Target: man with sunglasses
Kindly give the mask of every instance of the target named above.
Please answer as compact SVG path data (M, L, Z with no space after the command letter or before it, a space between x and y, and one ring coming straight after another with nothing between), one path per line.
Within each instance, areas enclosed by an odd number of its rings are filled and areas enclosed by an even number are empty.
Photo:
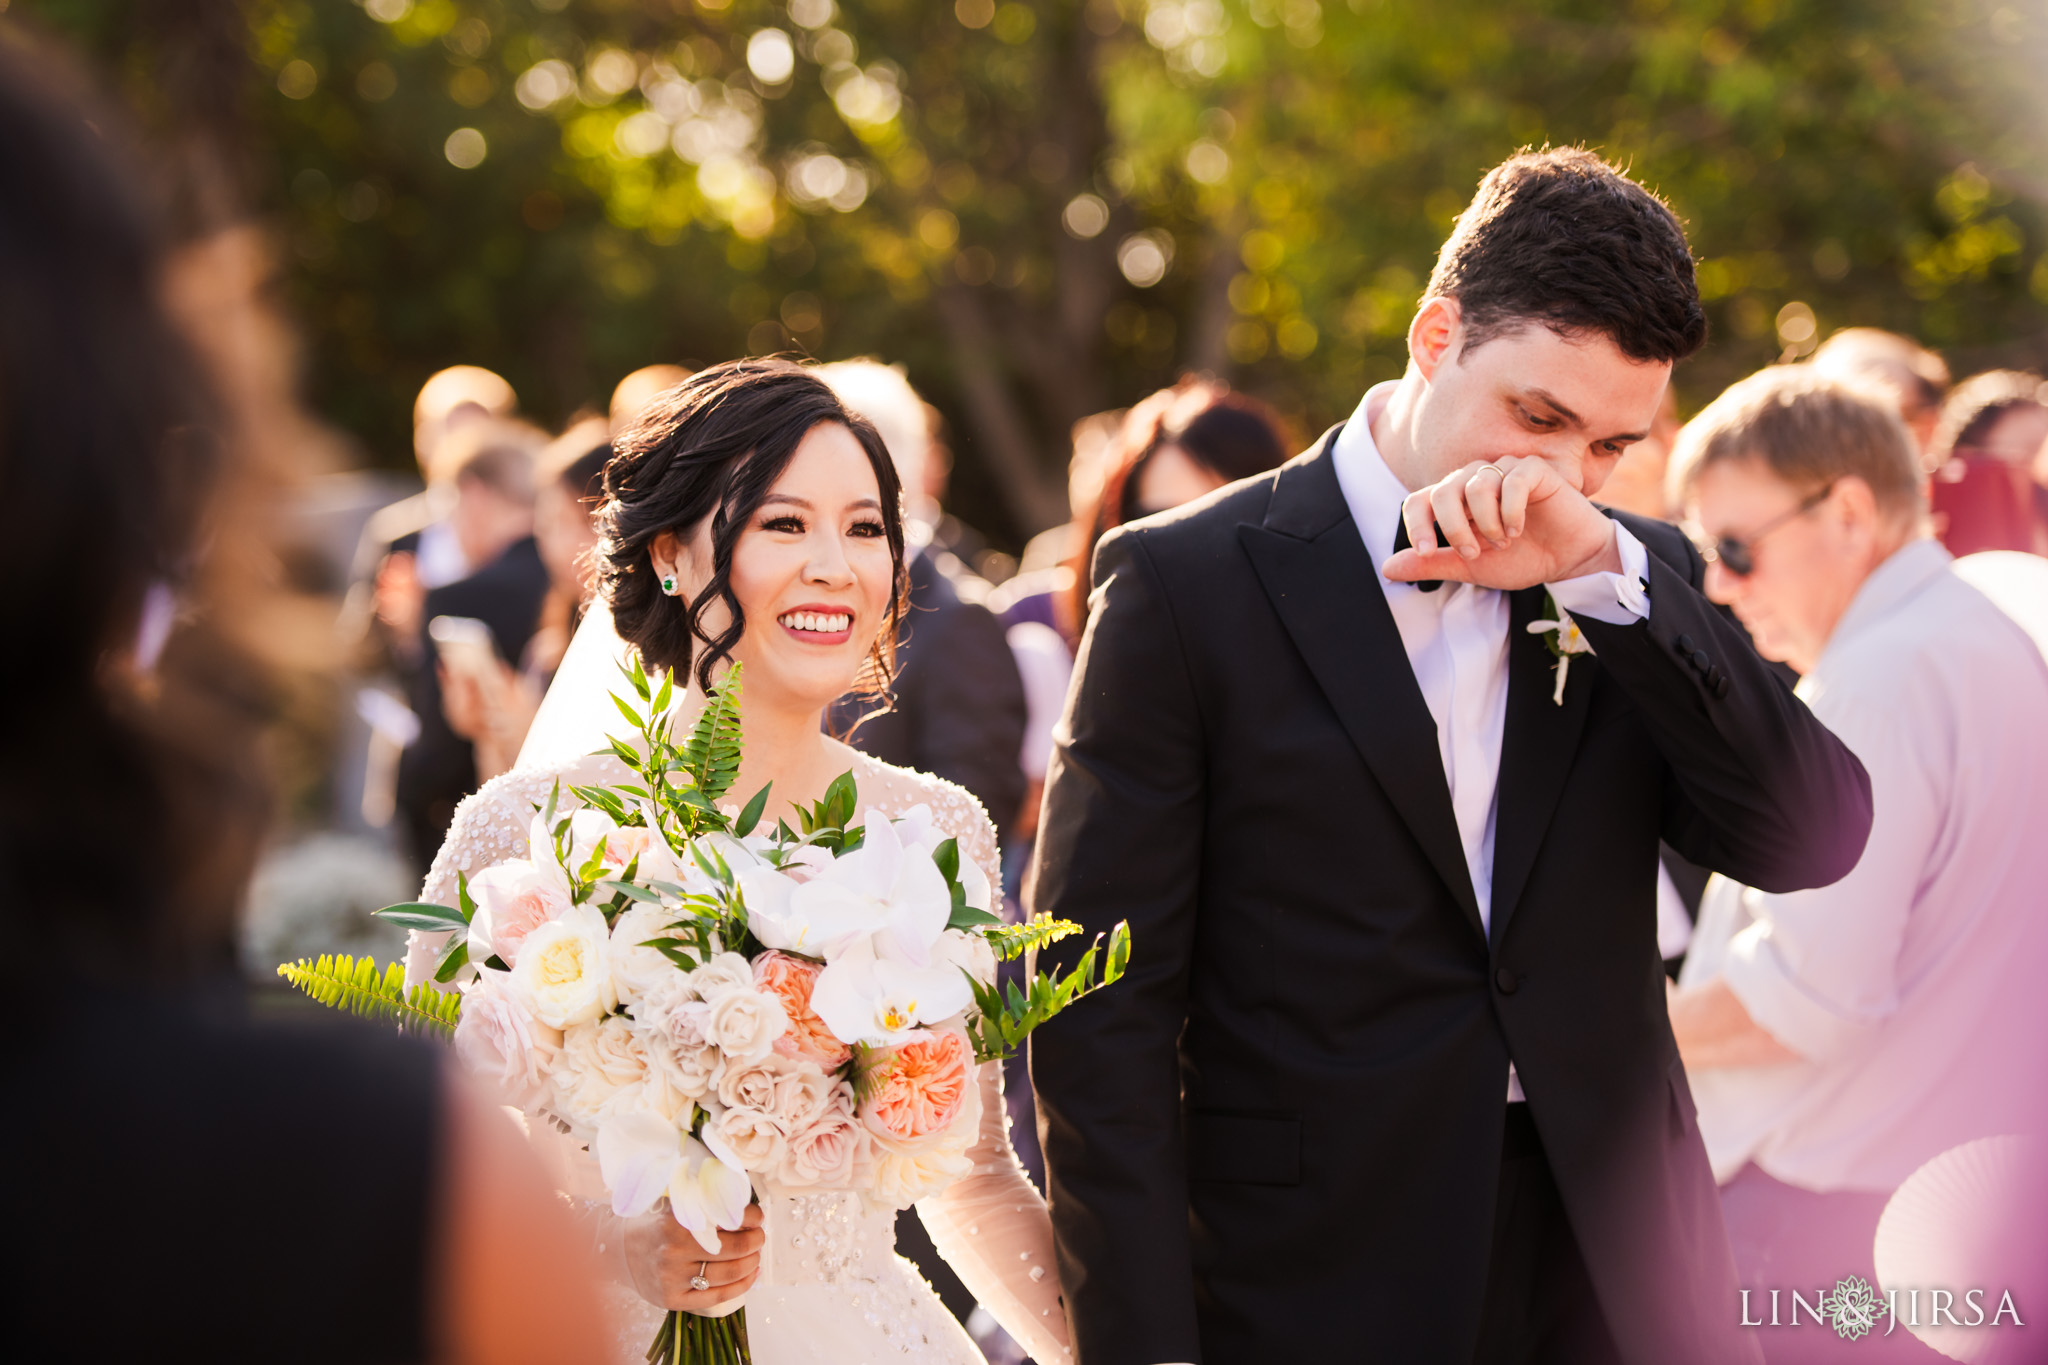
M1682 433L1672 471L1708 560L1707 594L1732 608L1765 656L1792 664L1814 713L1856 752L1871 776L1875 821L1863 858L1849 876L1824 889L1772 895L1720 878L1710 885L1670 1013L1718 1180L1742 1286L1762 1305L1772 1289L1809 1292L1855 1273L1874 1283L1873 1235L1889 1194L1927 1160L1972 1139L2037 1129L2048 1040L2048 995L2037 984L2048 932L2040 901L2048 884L2048 560L2006 551L1956 559L1926 534L1921 470L1906 431L1880 395L1845 387L1808 367L1776 367L1733 386ZM1770 1359L1939 1360L1903 1330L1851 1343L1811 1322L1759 1332Z

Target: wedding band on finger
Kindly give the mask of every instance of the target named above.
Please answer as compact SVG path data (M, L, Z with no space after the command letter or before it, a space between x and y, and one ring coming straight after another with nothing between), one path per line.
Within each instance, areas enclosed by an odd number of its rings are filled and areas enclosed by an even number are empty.
M708 1261L700 1262L700 1271L690 1279L689 1285L692 1290L702 1292L711 1288L711 1284L705 1276L704 1272L708 1267Z
M1495 473L1503 479L1503 483L1508 478L1507 473L1496 464L1491 463L1487 463L1480 466L1479 470L1475 472L1475 478L1477 472L1491 471Z

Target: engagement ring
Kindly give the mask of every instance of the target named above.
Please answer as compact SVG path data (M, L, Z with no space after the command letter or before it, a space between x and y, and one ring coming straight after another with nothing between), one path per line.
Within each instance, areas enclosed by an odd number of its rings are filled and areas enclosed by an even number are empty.
M703 1272L708 1266L708 1262L700 1262L700 1271L689 1280L690 1289L700 1292L708 1290L711 1286Z

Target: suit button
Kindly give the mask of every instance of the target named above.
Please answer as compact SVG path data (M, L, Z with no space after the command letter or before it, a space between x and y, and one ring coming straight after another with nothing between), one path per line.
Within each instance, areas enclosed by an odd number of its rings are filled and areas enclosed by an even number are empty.
M1730 689L1730 681L1724 674L1713 685L1714 695L1718 698L1725 698Z
M1502 994L1511 995L1515 993L1518 987L1518 979L1515 973L1503 967L1497 970L1495 977L1497 987Z
M1694 643L1689 635L1681 634L1675 641L1676 651L1683 656L1689 656L1695 649Z
M1703 679L1704 684L1710 691L1717 689L1723 680L1723 675L1717 667L1709 667L1706 672Z
M1696 670L1705 671L1711 666L1711 658L1702 650L1693 653L1690 657L1690 662Z

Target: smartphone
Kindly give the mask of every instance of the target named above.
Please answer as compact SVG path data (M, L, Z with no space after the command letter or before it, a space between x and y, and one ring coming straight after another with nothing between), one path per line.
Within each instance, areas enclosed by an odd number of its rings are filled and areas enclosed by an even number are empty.
M428 631L441 661L451 675L467 676L476 682L487 699L495 697L503 677L491 634L484 622L474 618L451 616L437 616L429 623Z

